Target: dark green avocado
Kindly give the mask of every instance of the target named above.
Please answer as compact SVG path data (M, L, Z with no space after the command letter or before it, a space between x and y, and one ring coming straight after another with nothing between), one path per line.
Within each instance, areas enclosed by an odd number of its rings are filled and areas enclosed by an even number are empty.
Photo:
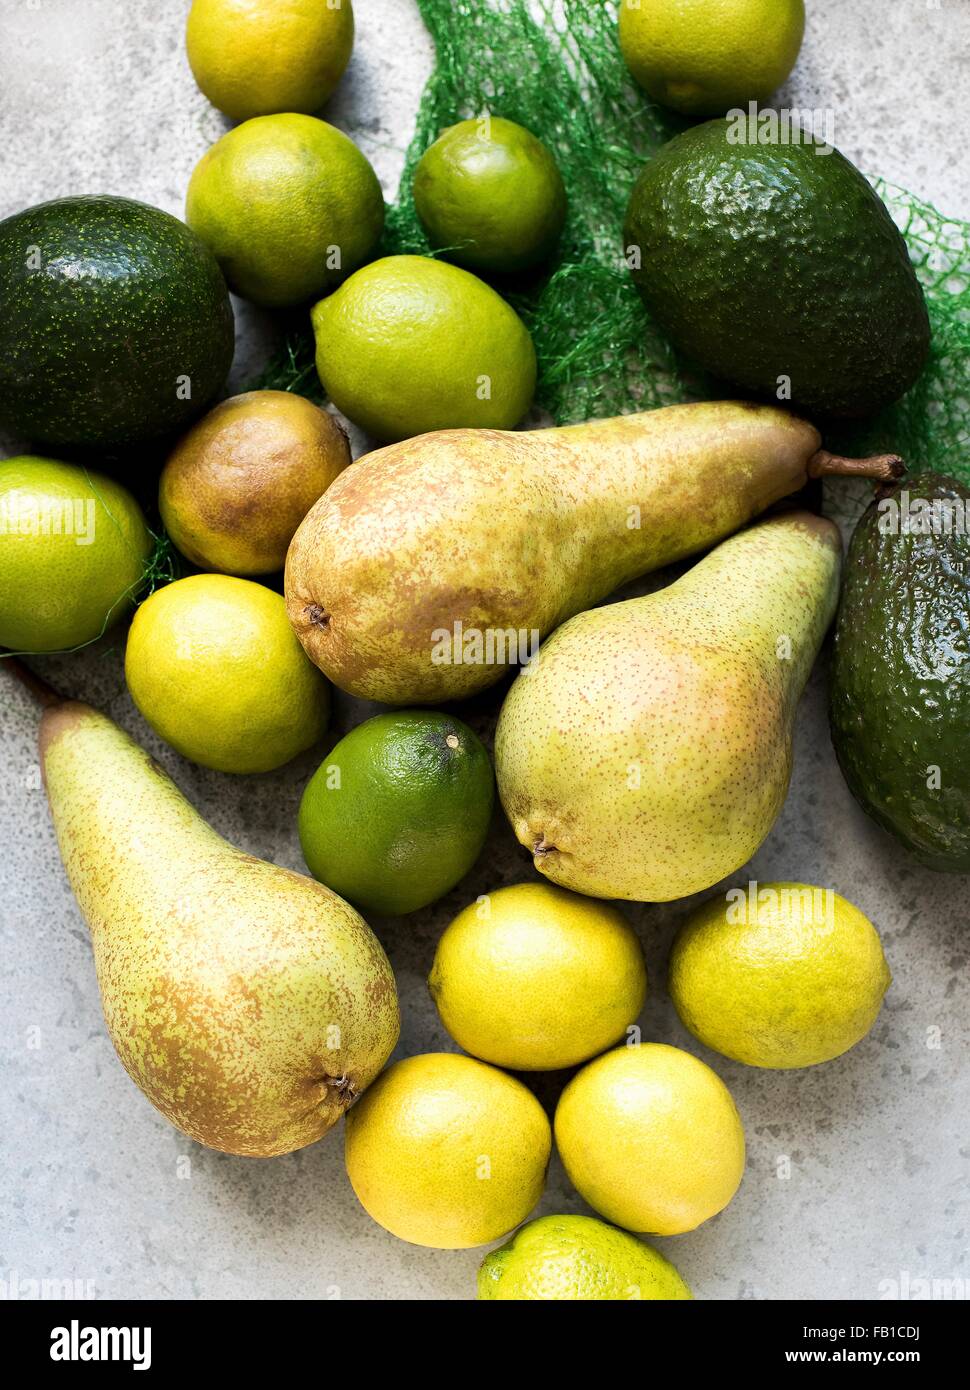
M211 252L186 225L164 211L120 197L69 197L36 206L0 222L0 425L47 447L118 448L168 435L184 428L204 410L224 385L235 346L233 316L225 281Z
M914 384L928 356L930 329L925 302L904 242L888 211L862 174L837 151L803 143L763 145L730 143L731 121L713 120L691 128L666 144L644 168L630 200L625 231L626 252L639 247L640 265L632 273L647 309L678 350L703 368L743 391L792 405L816 418L862 417L899 399Z
M928 473L892 488L869 507L857 526L850 545L835 636L830 695L831 732L838 759L849 786L861 805L923 863L936 869L970 873L970 490L949 477ZM909 531L892 523L910 517Z

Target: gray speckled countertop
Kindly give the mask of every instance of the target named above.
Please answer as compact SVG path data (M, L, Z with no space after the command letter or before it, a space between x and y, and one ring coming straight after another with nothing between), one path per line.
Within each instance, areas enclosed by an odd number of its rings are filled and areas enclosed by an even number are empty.
M105 1035L85 927L65 882L37 773L34 712L25 695L0 673L0 925L2 929L0 1279L75 1279L97 1297L443 1299L472 1297L480 1251L436 1252L399 1243L362 1213L345 1178L339 1132L301 1153L269 1162L232 1158L197 1147L170 1127L130 1083ZM762 1073L707 1055L737 1098L747 1131L750 1163L740 1194L723 1215L691 1234L659 1243L702 1298L870 1299L888 1295L905 1279L970 1277L970 1060L967 1049L968 880L921 871L862 815L842 782L828 739L820 668L798 714L795 776L786 808L761 851L735 881L793 879L835 887L860 905L882 932L895 980L874 1032L845 1058L802 1073ZM180 213L188 174L225 123L196 90L185 61L181 29L187 4L144 0L0 0L0 217L47 198L74 192L124 193ZM970 151L962 129L970 101L970 9L963 0L809 0L809 31L795 77L779 104L834 108L837 145L862 167L910 188L953 215L970 217ZM235 780L187 764L148 731L126 696L118 637L73 658L38 663L64 690L100 705L150 748L218 829L256 855L302 869L295 829L298 796L317 759L307 756L275 775ZM392 198L422 83L431 66L430 45L412 0L355 0L359 31L350 73L326 114L360 141ZM437 936L452 914L472 896L533 872L499 819L488 851L466 882L431 911L377 925L397 972L404 1007L400 1054L450 1047L423 985ZM684 906L631 908L646 949L653 987L641 1024L645 1035L702 1050L680 1027L662 989L667 947ZM243 308L235 380L244 382L266 348L267 322ZM542 1212L583 1210L554 1159ZM360 715L341 701L336 733Z

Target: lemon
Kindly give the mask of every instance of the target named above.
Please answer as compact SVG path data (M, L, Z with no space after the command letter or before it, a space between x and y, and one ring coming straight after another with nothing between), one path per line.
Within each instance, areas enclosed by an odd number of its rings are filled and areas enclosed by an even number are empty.
M499 889L459 912L440 938L428 983L446 1029L462 1048L485 1061L518 1070L561 1069L582 1062L617 1042L636 1019L646 998L647 976L638 937L616 908L548 884L530 883Z
M718 116L753 101L764 102L790 75L799 53L805 26L804 0L620 0L619 37L622 54L635 80L658 102L688 116Z
M488 831L494 799L494 777L487 751L472 730L454 716L420 710L385 713L360 724L336 745L307 786L299 810L299 833L306 863L316 878L362 909L387 914L409 913L439 898L462 878L478 857Z
M473 427L507 429L516 425L529 407L536 382L536 357L526 326L504 299L475 276L451 264L416 256L395 256L378 260L350 277L335 293L315 306L312 312L318 374L334 405L378 440L394 441L438 429Z
M539 1218L525 1224L503 1245L486 1256L478 1275L478 1300L508 1301L689 1300L693 1295L673 1265L660 1254L630 1234L584 1215L556 1215Z
M153 729L182 755L199 764L224 772L251 773L276 769L316 742L325 730L329 713L329 689L319 671L307 660L288 623L283 598L258 583L224 575L202 574L179 580L155 592L137 611L129 633L125 664L128 687L136 706Z
M198 86L215 107L234 120L241 121L255 116L281 112L314 112L327 100L336 87L349 61L354 37L354 20L351 0L194 0L188 19L186 37L188 59Z
M199 568L243 576L275 573L283 568L289 542L304 516L351 460L348 438L332 416L303 397L286 391L260 390L238 395L217 405L180 439L162 469L159 487L159 509L167 531L177 548Z
M555 1137L567 1174L585 1201L608 1220L634 1231L669 1236L694 1229L727 1206L741 1182L746 1151L741 1121L729 1091L715 1073L701 1061L676 1047L651 1043L618 1048L591 1062L576 1075L563 1092L555 1116Z
M143 580L153 541L139 506L127 490L109 478L85 468L39 456L25 455L0 461L0 645L20 652L48 652L73 648L93 640L128 613Z
M835 1058L856 1044L872 1028L891 980L879 936L870 921L853 905L835 892L795 883L760 884L752 901L717 898L703 905L688 919L676 937L670 960L669 983L671 996L684 1025L703 1043L726 1056L753 1066L781 1069L810 1066Z
M499 117L486 116L461 122L444 131L422 156L415 169L413 190L416 210L434 248L445 248L449 259L474 271L513 272L530 267L550 256L562 232L566 214L566 193L555 159L545 145L525 127Z
M414 1244L445 1249L460 1249L488 1243L507 1233L527 1216L541 1195L551 1147L550 1125L540 1104L523 1084L503 1072L468 1057L452 1054L425 1054L400 1061L388 1068L346 1115L345 1163L354 1192L370 1216L391 1233Z
M232 290L255 303L270 307L293 306L318 296L363 264L375 250L383 229L384 205L380 184L369 162L345 134L323 121L300 113L255 117L225 134L205 153L192 174L186 198L186 221L213 251Z

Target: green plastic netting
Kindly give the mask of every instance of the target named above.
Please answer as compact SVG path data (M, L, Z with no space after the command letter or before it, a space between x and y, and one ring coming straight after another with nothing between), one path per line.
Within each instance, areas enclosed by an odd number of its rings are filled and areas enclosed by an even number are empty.
M617 46L617 5L606 0L417 0L436 47L437 66L424 92L396 203L389 213L384 253L429 253L428 244L415 214L411 192L412 171L419 157L446 125L488 111L522 123L545 141L556 154L569 195L569 217L557 262L538 281L500 287L525 319L534 337L539 361L538 402L559 424L725 393L725 387L688 372L648 318L621 258L623 221L632 185L649 154L688 124L651 103L630 79ZM896 450L915 472L930 467L970 481L966 445L970 437L970 224L947 218L906 191L875 181L907 240L928 300L933 332L932 357L922 379L903 401L873 421L826 440L846 452ZM315 392L310 336L297 334L265 383Z

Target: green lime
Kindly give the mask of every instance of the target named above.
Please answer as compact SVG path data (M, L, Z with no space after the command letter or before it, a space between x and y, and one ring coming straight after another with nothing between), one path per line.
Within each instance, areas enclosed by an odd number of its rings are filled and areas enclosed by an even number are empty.
M380 441L395 441L434 430L465 427L512 429L529 408L536 381L536 359L531 337L521 319L501 296L471 273L437 260L416 256L396 256L377 260L356 273L312 310L318 375L337 408Z
M804 0L621 0L619 18L619 43L625 62L636 81L656 101L688 116L719 116L734 108L746 107L749 101L764 102L788 78L799 53L805 26Z
M551 1215L527 1222L503 1245L486 1255L478 1275L478 1300L506 1301L689 1300L693 1295L675 1268L662 1255L630 1234L584 1215Z
M488 115L458 123L444 131L422 156L413 175L415 206L433 247L446 249L450 259L474 271L515 272L534 265L550 256L562 232L566 214L566 193L555 159L547 147L527 129L511 121Z
M78 466L38 456L20 456L0 461L0 646L23 652L48 652L73 648L95 639L128 612L142 583L153 542L137 502L126 489L107 477Z
M783 1069L807 1067L833 1059L859 1042L874 1024L892 979L877 930L863 913L836 892L803 884L783 882L759 885L756 897L738 892L713 899L693 912L675 938L669 965L669 992L684 1025L704 1044L730 1058L757 1067Z
M360 908L388 915L411 912L434 901L453 887L473 865L484 844L492 814L494 783L489 755L475 733L459 720L439 712L412 710L385 713L360 724L339 742L309 782L299 811L299 833L306 863L315 877Z
M283 597L259 583L220 574L197 574L159 588L138 610L129 633L125 662L126 679L133 701L152 728L183 756L204 766L228 773L253 773L275 770L315 743L325 731L329 716L329 687L319 671L307 660L288 622Z
M188 21L186 39L189 62L200 89L216 107L237 122L263 114L286 112L312 112L318 110L333 92L349 61L354 37L354 18L350 0L215 0L194 0Z
M186 221L214 253L232 290L258 304L271 307L292 306L324 293L365 262L375 249L383 231L384 205L380 184L369 162L345 134L323 121L301 114L278 114L253 118L224 134L199 161L190 181L186 203Z

